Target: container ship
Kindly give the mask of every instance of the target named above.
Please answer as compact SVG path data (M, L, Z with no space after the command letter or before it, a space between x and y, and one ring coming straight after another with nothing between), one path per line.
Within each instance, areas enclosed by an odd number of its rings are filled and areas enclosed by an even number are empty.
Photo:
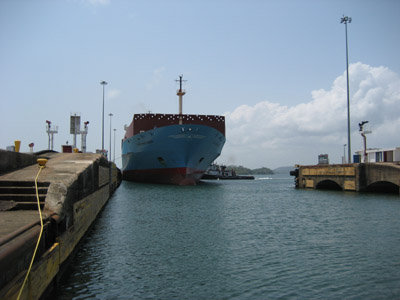
M180 87L177 93L179 97L179 114L160 114L156 113L134 114L131 124L125 128L126 132L122 144L122 174L124 180L132 181L184 185L196 185L213 161L220 155L226 140L225 135L225 117L217 115L202 115L182 114L182 100L185 92L182 88L182 75L179 80Z

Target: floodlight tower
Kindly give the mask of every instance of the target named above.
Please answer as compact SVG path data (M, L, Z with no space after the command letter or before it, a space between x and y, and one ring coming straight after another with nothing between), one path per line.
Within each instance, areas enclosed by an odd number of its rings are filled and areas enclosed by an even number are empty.
M48 142L48 150L53 150L54 134L58 133L58 126L51 127L51 121L47 120L46 121L47 125L46 126L46 131L48 134L49 139Z
M84 128L81 132L80 130L81 138L81 146L82 150L81 148L82 153L86 153L86 137L88 133L88 127L89 121L85 121L87 122L84 122Z
M347 73L346 71L347 79L347 113L348 119L347 117L348 137L348 163L351 163L352 159L351 158L351 148L350 127L350 106L349 85L349 80L348 59L348 46L347 27L347 23L351 23L352 19L351 17L346 16L342 15L344 16L341 19L341 23L344 23L345 25L346 46L346 65Z
M107 114L110 116L110 129L109 144L109 161L111 161L111 143L112 145L111 141L112 133L111 135L112 131L111 129L112 127L112 118L113 114L111 113Z
M368 160L367 155L367 149L366 134L368 134L372 132L370 131L364 130L364 125L368 123L368 121L362 121L362 122L357 125L359 125L359 129L360 133L363 138L364 150L364 162L365 164Z
M113 161L115 164L115 147L116 141L115 143L116 135L116 130L118 130L114 128L113 130L114 132L114 142L113 157Z
M102 110L102 147L101 149L103 152L104 148L104 89L105 85L109 84L107 82L103 80L99 83L103 86L103 93Z

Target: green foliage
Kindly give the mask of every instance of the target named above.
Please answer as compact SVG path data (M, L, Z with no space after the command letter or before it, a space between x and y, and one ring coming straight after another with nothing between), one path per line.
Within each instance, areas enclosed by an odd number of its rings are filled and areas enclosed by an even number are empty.
M274 173L271 169L264 167L260 168L259 168L251 170L253 175L266 174L274 174Z
M280 167L273 170L274 174L289 174L290 172L291 171L295 169L294 166L288 166L286 167Z
M273 171L270 169L265 167L254 169L253 170L242 166L231 165L226 167L226 170L230 170L233 169L236 173L238 175L252 175L269 174L273 174Z

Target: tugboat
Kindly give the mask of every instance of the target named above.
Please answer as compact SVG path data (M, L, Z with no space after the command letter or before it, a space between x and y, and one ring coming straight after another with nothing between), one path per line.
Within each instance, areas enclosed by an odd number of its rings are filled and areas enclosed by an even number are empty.
M213 163L207 170L205 174L203 175L202 179L207 180L232 180L236 179L245 180L255 180L254 176L248 175L237 175L235 171L232 169L227 171L227 167L223 165L220 166L220 165Z

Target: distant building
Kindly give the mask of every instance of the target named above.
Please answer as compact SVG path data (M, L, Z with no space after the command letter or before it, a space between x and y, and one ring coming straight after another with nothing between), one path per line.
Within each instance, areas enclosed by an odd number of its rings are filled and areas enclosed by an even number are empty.
M319 165L324 164L329 164L329 159L328 154L320 154L318 157L318 163Z
M366 152L367 156L366 157L366 162L364 156L364 152L363 150L357 151L355 152L354 159L354 163L375 162L400 162L400 147L395 147L397 148L377 149L378 148L372 149L367 149Z

